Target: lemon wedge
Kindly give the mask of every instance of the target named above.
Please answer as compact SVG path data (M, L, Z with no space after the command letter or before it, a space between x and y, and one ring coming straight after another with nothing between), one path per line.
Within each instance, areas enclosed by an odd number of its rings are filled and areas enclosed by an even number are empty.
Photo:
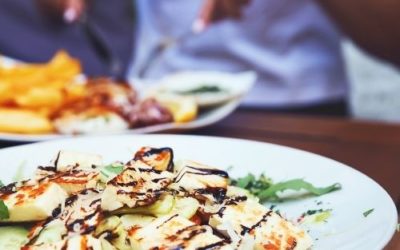
M188 96L182 96L180 95L159 93L153 97L163 106L169 110L172 114L174 122L181 123L192 121L196 118L198 111L198 106L194 97Z

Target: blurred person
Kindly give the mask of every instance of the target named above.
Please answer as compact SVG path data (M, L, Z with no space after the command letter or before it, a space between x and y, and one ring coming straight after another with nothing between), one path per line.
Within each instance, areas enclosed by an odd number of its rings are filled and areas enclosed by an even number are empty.
M125 77L127 68L131 59L134 34L134 10L132 0L119 0L111 2L106 0L0 0L0 54L26 62L47 62L59 49L64 49L73 56L80 59L85 73L92 76L112 76L120 78Z
M139 15L136 54L131 72L131 76L157 78L169 73L182 70L217 70L234 72L250 70L255 70L259 76L255 86L244 100L243 106L285 111L323 112L343 115L347 113L347 103L348 85L340 44L342 35L327 14L328 12L344 31L371 52L394 61L399 61L398 47L394 47L399 40L399 34L395 26L399 4L392 0L362 0L348 1L326 0L248 0L174 0L170 1L154 0L136 0ZM157 59L149 59L149 55L154 56L152 52L164 42L168 44L157 55ZM199 33L192 31L192 22L195 22L197 30L205 30Z

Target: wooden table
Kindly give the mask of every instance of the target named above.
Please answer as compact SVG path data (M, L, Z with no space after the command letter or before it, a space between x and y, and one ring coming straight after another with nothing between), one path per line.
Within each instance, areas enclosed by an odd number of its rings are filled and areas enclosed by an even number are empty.
M222 121L212 126L202 129L188 132L188 134L209 135L231 137L255 140L290 146L313 152L335 159L351 166L371 177L386 189L396 203L398 208L400 207L400 126L379 123L355 121L347 119L286 114L276 114L259 111L238 110ZM396 234L386 250L400 250L400 232ZM0 147L12 146L12 143L1 143Z
M260 111L238 110L222 121L212 126L192 132L191 134L231 137L255 140L279 144L298 148L326 156L342 162L353 167L371 177L386 189L400 209L400 125L392 125L380 123L357 121L339 118L335 118L285 114L268 113ZM386 250L400 250L400 232L396 234Z

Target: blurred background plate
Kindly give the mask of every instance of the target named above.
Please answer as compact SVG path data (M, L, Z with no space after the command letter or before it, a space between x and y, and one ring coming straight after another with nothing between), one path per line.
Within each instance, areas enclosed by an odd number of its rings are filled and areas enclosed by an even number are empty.
M193 84L196 82L202 83L207 82L220 84L229 88L229 82L234 94L224 102L214 103L216 104L201 110L196 119L192 121L183 123L168 123L156 125L110 133L106 133L107 135L114 134L137 134L144 133L167 132L175 132L195 129L207 126L220 121L234 111L239 105L243 97L252 87L256 79L255 73L251 72L237 73L233 74L229 73L201 71L202 72L187 72L180 74L175 74L165 78L161 82L154 80L151 81L147 80L131 79L131 83L137 88L139 93L145 94L148 89L152 89L159 84L164 84L165 79L169 81L175 79L178 85L182 85L186 82ZM17 142L33 142L70 137L91 136L89 135L77 135L75 136L59 134L22 134L0 133L0 141Z

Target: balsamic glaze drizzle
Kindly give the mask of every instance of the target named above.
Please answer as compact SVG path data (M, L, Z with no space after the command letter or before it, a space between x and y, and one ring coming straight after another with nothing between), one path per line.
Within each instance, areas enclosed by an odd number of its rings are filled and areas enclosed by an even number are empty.
M223 246L227 243L223 240L216 242L206 246L202 247L196 248L196 250L209 250L216 249L221 246Z
M202 168L190 166L186 166L186 167L191 169L200 171L202 173L194 173L192 174L205 175L216 175L220 176L224 178L229 178L229 177L228 173L222 170L216 169Z
M262 223L267 221L268 217L270 217L272 213L272 211L268 211L267 213L263 215L262 219L261 219L255 224L249 228L250 227L246 227L242 225L241 224L242 230L240 234L243 236L248 233L250 232L261 225Z

